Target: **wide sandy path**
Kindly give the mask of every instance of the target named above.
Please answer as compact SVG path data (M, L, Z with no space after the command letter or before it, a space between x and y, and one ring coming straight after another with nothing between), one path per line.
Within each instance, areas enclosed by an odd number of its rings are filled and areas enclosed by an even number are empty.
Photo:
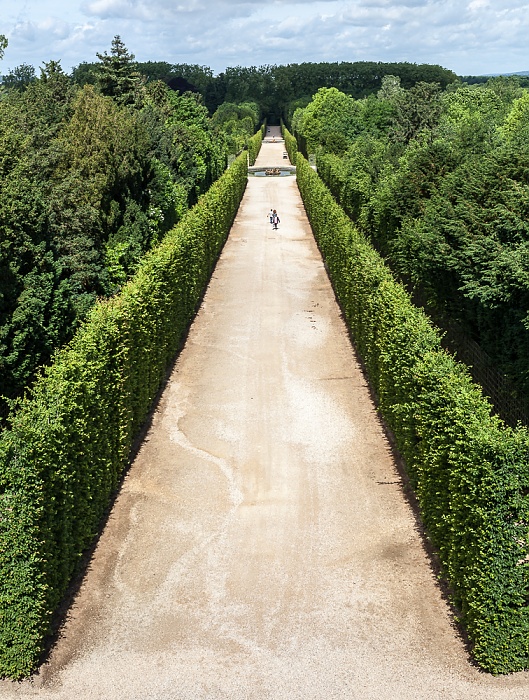
M470 664L464 647L454 631L403 492L398 473L352 349L292 177L251 177L240 211L189 337L153 418L152 427L128 475L63 632L47 664L31 682L0 684L0 698L40 697L61 700L196 700L200 699L299 700L345 698L364 700L529 698L529 677L525 674L496 679L482 674ZM282 164L283 143L264 143L258 164ZM280 229L272 232L266 216L271 206L279 209Z

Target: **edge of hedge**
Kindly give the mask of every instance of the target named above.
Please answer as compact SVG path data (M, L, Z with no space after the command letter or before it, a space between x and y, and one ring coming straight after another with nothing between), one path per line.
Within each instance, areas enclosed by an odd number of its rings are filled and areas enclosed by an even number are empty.
M281 126L282 133L285 143L285 147L292 165L296 166L296 162L298 151L298 147L296 138L292 135L286 127L282 121Z
M298 184L316 240L324 257L337 296L379 402L379 408L394 435L416 494L428 535L436 547L461 621L468 633L475 661L485 670L494 674L523 670L529 666L529 550L528 543L529 511L529 434L525 428L511 429L491 413L491 406L483 396L480 387L473 383L466 367L442 349L439 334L423 311L414 306L404 288L394 279L382 259L352 223L303 156L295 154ZM285 128L286 143L291 143Z
M266 128L266 121L257 132L249 139L248 144L248 155L250 167L254 165L260 150L264 136Z
M234 219L247 183L247 157L243 153L164 239L160 246L146 255L133 279L125 286L119 296L97 304L70 344L60 352L10 419L11 426L0 437L0 676L16 679L29 675L38 663L52 619L85 550L91 544L129 458L132 443L147 414L198 305Z

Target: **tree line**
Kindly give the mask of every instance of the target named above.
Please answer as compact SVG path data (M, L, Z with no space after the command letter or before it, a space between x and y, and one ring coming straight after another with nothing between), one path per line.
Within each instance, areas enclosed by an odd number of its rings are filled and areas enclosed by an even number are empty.
M444 87L458 79L454 72L437 65L408 63L360 62L329 62L244 67L240 66L228 67L216 76L208 66L151 62L137 63L136 68L148 81L161 80L178 89L182 87L200 93L211 115L224 103L254 102L258 104L261 112L271 123L279 123L280 118L289 121L293 111L297 106L306 106L320 87L335 87L358 100L380 89L382 80L387 75L399 76L403 87L408 88L419 82L437 82ZM80 84L95 83L99 64L83 62L72 71L73 79Z
M353 220L384 255L395 272L437 317L452 320L491 357L495 366L515 382L521 396L529 389L529 93L516 78L492 78L484 84L468 85L456 83L444 88L438 83L420 82L406 90L397 77L386 76L378 93L358 101L334 88L320 90L308 106L293 113L292 125L306 151L317 154L318 171Z

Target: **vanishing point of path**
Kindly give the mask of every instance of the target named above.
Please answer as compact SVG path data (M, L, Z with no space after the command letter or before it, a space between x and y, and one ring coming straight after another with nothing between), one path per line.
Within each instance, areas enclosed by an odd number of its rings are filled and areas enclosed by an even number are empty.
M388 445L351 346L300 200L295 178L250 176L247 191L201 308L153 418L152 425L123 486L64 629L46 665L34 679L19 684L0 682L0 698L37 698L61 700L312 700L529 699L529 673L494 679L473 667L450 619L421 542ZM276 143L263 143L258 165L283 165L283 146L276 133ZM271 206L279 210L280 230L273 232L266 216Z

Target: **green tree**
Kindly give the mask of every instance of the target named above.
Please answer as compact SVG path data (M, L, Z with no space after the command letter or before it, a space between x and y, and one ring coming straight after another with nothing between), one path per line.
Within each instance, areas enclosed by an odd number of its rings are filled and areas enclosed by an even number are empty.
M435 196L425 204L423 216L418 221L408 220L393 244L398 248L400 265L409 271L422 287L427 283L431 300L449 315L458 319L480 343L502 369L527 387L529 383L527 358L529 351L529 336L524 326L529 303L529 186L526 179L529 166L529 148L508 144L491 151L468 158L442 181Z
M0 396L17 397L33 380L37 367L48 362L54 351L70 339L97 298L114 294L133 273L142 257L179 220L190 204L224 171L226 161L225 140L216 136L200 94L178 94L159 81L139 85L121 80L127 71L115 72L114 95L105 95L93 85L85 84L83 88L63 71L58 61L49 61L25 90L6 90L0 101ZM115 53L104 65L113 70L113 59L121 58L132 69L132 56L124 60L121 43L114 43ZM255 119L255 105L244 105L244 128ZM128 104L134 84L134 110ZM5 404L0 403L0 415L5 412Z
M441 86L437 83L427 83L421 81L409 89L402 91L397 91L391 101L394 106L394 115L392 120L393 132L393 137L396 141L406 144L423 132L429 140L433 138L434 129L437 125L442 111L442 106L440 98Z
M34 168L39 160L24 112L25 95L15 92L0 102L0 344L0 395L13 398L22 391L38 365L48 360L53 348L53 341L56 337L56 329L53 319L53 309L60 307L59 303L55 304L54 297L58 277L53 254L46 228L46 198L39 171ZM68 316L67 310L61 308L62 316ZM6 410L3 403L0 407L0 415Z
M330 152L341 153L346 151L348 147L361 130L359 122L361 109L357 101L341 92L336 88L320 88L309 105L305 109L296 111L293 118L293 129L305 138L309 152L316 152L321 146Z
M394 101L402 94L403 90L401 86L401 80L399 76L387 75L382 77L381 88L378 90L377 95L378 99L383 100Z
M183 78L199 89L202 95L205 95L208 88L214 80L213 71L207 66L195 64L172 64L171 67L170 75Z
M8 41L4 34L0 34L0 60L2 60L6 49L8 45Z
M90 62L83 62L72 68L71 77L74 82L81 87L82 87L86 84L96 85L97 81L98 72L100 64L96 62L88 63Z
M141 77L134 63L135 56L129 52L118 34L112 39L110 56L106 51L102 54L96 54L100 61L97 71L97 84L103 95L115 98L120 104L131 104L134 100L135 92L141 82Z
M211 124L216 133L222 138L226 140L228 152L234 154L239 153L248 142L255 132L259 123L259 106L254 102L247 102L239 104L225 102L216 110L211 119Z
M518 146L522 149L525 149L528 142L529 134L529 92L525 92L522 96L514 101L511 109L504 122L499 129L499 133L508 144L512 146Z
M356 125L362 130L340 159L332 155L321 131L318 171L349 214L370 236L395 270L442 318L455 320L492 357L497 367L515 380L525 393L529 387L529 250L528 129L529 100L512 81L493 81L492 85L457 86L443 93L438 86L420 83L407 90L388 77L377 96L357 101L360 110ZM371 108L375 102L389 111L379 114Z
M34 66L24 63L7 72L9 73L3 78L3 85L9 89L14 89L23 90L29 86L36 78Z
M455 90L444 94L442 98L443 107L438 130L439 137L448 140L452 143L455 150L468 154L475 153L487 153L499 140L498 128L509 111L510 105L504 102L496 91L480 86L469 87L462 86Z
M72 117L61 133L60 146L63 155L54 173L50 204L56 245L63 269L65 270L82 315L98 294L112 291L105 277L103 257L107 241L115 235L120 243L129 235L125 274L130 275L142 255L152 244L146 212L150 166L148 137L144 129L132 113L87 85L79 93L75 101Z

